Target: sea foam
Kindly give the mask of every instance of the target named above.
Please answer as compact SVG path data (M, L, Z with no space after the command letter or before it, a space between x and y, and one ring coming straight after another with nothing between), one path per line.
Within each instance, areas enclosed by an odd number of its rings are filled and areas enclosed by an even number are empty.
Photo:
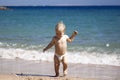
M89 64L96 64L107 65L111 65L120 66L120 55L118 54L102 54L94 52L90 53L87 52L87 51L84 51L80 52L68 52L67 54L68 62L70 63L74 63ZM31 61L32 60L38 61L42 61L53 62L53 60L54 52L52 52L48 51L44 53L40 51L34 50L28 50L17 48L19 49L10 48L6 49L8 48L0 48L0 56L1 58L10 59L19 59Z

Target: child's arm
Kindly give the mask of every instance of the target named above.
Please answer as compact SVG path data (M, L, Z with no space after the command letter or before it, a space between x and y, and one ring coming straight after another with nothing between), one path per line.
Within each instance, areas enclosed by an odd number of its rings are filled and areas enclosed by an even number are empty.
M52 47L54 44L54 37L51 42L47 45L48 46L44 48L43 51L44 52L48 49Z
M74 37L79 33L76 31L74 31L70 38L67 39L68 42L72 42L74 39Z

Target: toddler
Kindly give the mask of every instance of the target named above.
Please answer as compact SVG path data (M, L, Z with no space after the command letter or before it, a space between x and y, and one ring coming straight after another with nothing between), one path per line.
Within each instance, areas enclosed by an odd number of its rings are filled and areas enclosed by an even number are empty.
M62 62L63 66L63 76L66 76L67 74L67 60L66 56L67 46L67 42L72 42L74 38L78 33L77 31L74 31L72 35L70 36L72 37L68 37L68 36L64 34L65 32L66 27L65 26L63 23L64 22L59 22L56 26L55 28L56 34L52 39L51 41L46 48L43 49L43 52L45 52L45 51L53 46L55 46L54 62L55 73L56 73L55 77L58 77L59 75L59 70L60 62Z

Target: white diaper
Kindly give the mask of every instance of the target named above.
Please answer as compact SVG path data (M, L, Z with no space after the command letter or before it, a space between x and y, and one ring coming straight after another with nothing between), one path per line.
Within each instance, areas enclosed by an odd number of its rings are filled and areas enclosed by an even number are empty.
M55 54L55 56L60 60L58 61L62 61L63 57L67 54L61 55Z

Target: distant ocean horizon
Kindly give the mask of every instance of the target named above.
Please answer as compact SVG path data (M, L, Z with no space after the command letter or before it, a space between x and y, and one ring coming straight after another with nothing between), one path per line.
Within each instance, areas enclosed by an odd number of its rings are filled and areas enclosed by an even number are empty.
M8 7L17 7L15 6L24 7L119 7L120 5L3 5L1 6Z
M1 10L0 13L0 58L9 59L15 59L17 58L30 61L32 60L39 61L45 61L52 62L53 60L54 51L54 47L50 49L45 53L42 52L43 48L47 46L47 45L55 34L55 26L59 21L63 21L66 26L66 34L71 37L72 32L76 29L79 33L76 37L74 41L72 43L68 43L68 62L71 63L92 64L111 65L120 66L120 6L6 6L11 9L7 10Z
M11 8L11 9L16 7L20 7L23 8L21 7L27 8L31 8L29 7L33 8L31 7L36 8L41 8L39 7L44 8L48 8L46 7L53 8L99 8L97 9L101 8L105 8L103 9L107 8L111 8L109 9L115 8L119 8L120 6L120 5L17 5L15 6L4 6L10 8Z

